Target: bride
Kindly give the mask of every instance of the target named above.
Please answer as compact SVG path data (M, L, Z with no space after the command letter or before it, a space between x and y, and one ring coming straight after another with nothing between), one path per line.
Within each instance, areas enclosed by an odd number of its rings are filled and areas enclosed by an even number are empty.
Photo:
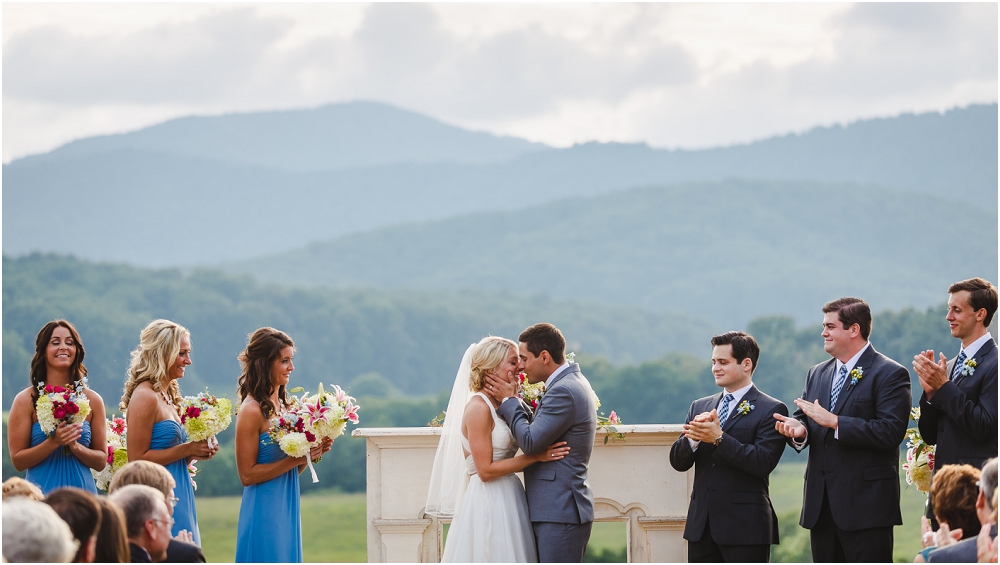
M497 404L482 392L487 374L502 375L512 378L521 370L517 344L505 338L490 336L467 348L456 377L434 463L426 508L426 514L443 518L453 518L443 551L442 562L537 562L537 554L523 486L515 473L536 462L562 459L570 451L563 441L555 444L536 456L515 455L518 448L506 423L495 412Z

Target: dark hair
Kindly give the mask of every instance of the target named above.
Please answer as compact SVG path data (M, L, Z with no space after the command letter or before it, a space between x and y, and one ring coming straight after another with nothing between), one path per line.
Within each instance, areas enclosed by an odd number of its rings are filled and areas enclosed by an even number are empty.
M976 536L981 527L975 506L979 493L980 470L970 464L945 465L934 474L930 491L930 503L939 522L948 524L950 531L962 527L964 539Z
M37 334L35 342L35 352L30 365L30 377L32 388L32 398L37 399L37 389L40 384L44 384L46 380L46 349L54 331L58 327L63 327L69 330L70 336L76 347L76 355L70 367L70 375L73 380L78 380L87 375L87 370L83 363L85 352L83 344L76 329L69 321L61 319L48 322Z
M561 365L565 359L565 350L566 342L564 337L560 330L550 323L540 323L529 327L522 332L519 336L518 341L526 344L527 349L535 356L539 356L542 351L548 351L554 362Z
M985 309L988 311L983 323L987 328L991 323L998 307L998 292L997 288L987 281L979 277L965 280L952 284L948 290L949 294L953 294L960 291L970 291L969 302L974 311Z
M44 500L68 525L79 545L74 561L80 563L90 539L96 535L101 525L101 510L96 496L79 488L71 487L62 487L50 492Z
M94 563L130 563L130 552L124 513L117 505L105 497L99 497L98 501L101 511L101 521L97 536L96 549Z
M292 339L282 331L269 327L262 327L249 335L247 347L237 356L242 368L238 381L238 394L241 401L248 396L257 401L265 418L270 418L274 413L276 408L270 400L272 389L272 378L271 374L274 361L280 356L282 350L287 347L295 347ZM280 385L278 391L278 398L283 404L287 404L285 385Z
M872 327L872 316L869 306L863 299L851 297L845 297L826 303L823 307L822 311L824 314L837 311L839 320L845 330L855 324L859 325L862 338L867 341L870 335Z
M751 375L755 370L758 362L760 350L759 346L753 336L741 331L732 331L714 336L711 340L712 346L731 345L733 357L737 360L738 363L742 363L745 359L750 358L752 362L751 371Z

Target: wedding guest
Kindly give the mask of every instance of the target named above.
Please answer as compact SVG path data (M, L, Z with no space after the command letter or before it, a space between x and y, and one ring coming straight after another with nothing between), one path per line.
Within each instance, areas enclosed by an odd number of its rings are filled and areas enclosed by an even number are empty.
M94 561L97 535L101 522L101 511L96 496L86 491L73 487L63 487L49 493L44 502L53 508L56 512L68 525L79 545L73 561L80 563L90 563Z
M672 445L669 462L676 471L685 472L695 465L695 476L684 534L687 544L688 562L769 562L770 544L778 544L778 522L769 497L768 481L785 448L785 438L774 428L772 413L788 416L788 409L784 404L760 391L752 381L761 350L753 337L743 332L731 331L712 338L712 372L716 385L724 388L719 393L693 401L685 421L684 434Z
M977 513L976 503L979 492L980 469L967 465L946 465L933 477L929 496L932 500L939 528L936 533L931 530L930 523L926 517L922 517L922 543L923 547L913 562L925 562L932 551L960 540L975 537L981 528Z
M5 501L9 497L14 497L21 496L29 498L33 500L44 501L44 495L38 486L17 476L14 476L4 481L2 485L2 497Z
M939 548L929 553L928 562L935 563L953 562L968 563L977 561L979 545L985 545L992 548L994 561L996 556L996 540L998 466L996 457L984 463L979 482L979 490L976 500L975 507L978 520L982 525L978 533L983 535L965 536L964 540L948 545ZM945 536L940 536L940 529L935 535L941 537L945 543L953 540ZM989 538L990 542L985 539L979 538ZM945 529L942 525L941 530Z
M993 511L991 515L991 523L982 527L980 533L977 537L977 561L980 563L998 563L998 551L996 535L997 533L997 516L998 498L996 490L994 492L992 500Z
M988 329L998 308L998 289L983 278L976 278L954 283L949 289L948 311L946 319L950 326L952 336L961 340L961 350L950 362L942 352L936 362L934 350L924 351L914 357L913 366L923 391L919 403L921 412L918 428L927 444L936 445L935 460L937 469L950 464L968 463L980 467L987 458L998 456L997 418L998 396L997 380L998 350L993 337ZM935 513L929 503L926 516L932 518Z
M109 494L124 486L132 484L141 484L154 488L162 493L169 512L172 517L177 499L174 494L175 482L173 476L161 465L143 460L127 463L114 476L109 487ZM200 547L193 543L191 533L182 529L169 543L165 557L163 562L182 563L195 563L206 562L205 556Z
M101 511L100 527L97 534L96 549L94 563L130 563L130 557L125 518L121 509L106 497L99 497L98 501Z
M70 563L77 552L78 545L69 527L49 505L24 497L13 497L3 501L2 508L2 553L4 561L11 563Z
M798 452L809 446L800 525L809 530L813 558L818 562L892 562L893 526L901 524L899 473L899 445L903 440L909 416L911 396L908 371L897 362L877 352L869 341L872 325L871 309L863 299L847 297L824 304L822 333L824 349L832 358L808 370L803 396L795 401L797 409L791 418L775 413L776 427Z
M238 380L238 393L241 404L237 414L235 445L237 469L244 488L237 526L236 562L303 562L298 474L306 467L306 457L292 458L284 454L278 445L269 439L270 418L283 416L288 405L286 388L293 370L294 344L288 334L265 326L249 335L248 346L237 356L242 368ZM321 445L313 447L308 457L316 459L329 450L332 442L325 439Z
M171 321L160 319L150 323L140 332L140 345L132 352L120 408L127 413L127 448L129 461L146 460L165 466L175 479L177 503L174 508L173 537L183 530L191 532L194 544L200 545L200 533L198 527L193 487L187 468L191 461L211 459L218 449L207 441L189 442L180 421L179 405L181 401L178 380L184 377L186 368L192 364L190 334L187 329Z
M91 469L101 471L106 464L105 408L102 397L86 385L87 370L83 363L85 352L80 336L74 326L66 320L56 320L45 324L36 337L34 355L30 365L30 386L18 393L12 404L8 421L8 443L12 465L19 471L27 471L25 479L38 485L45 494L64 486L81 488L96 495L97 491ZM61 423L48 436L42 429L36 409L40 392L47 386L60 388L56 390L78 389L84 392L90 407L90 412L83 423Z
M146 563L163 560L170 538L170 527L173 523L161 493L154 488L143 485L128 485L118 489L109 495L109 499L121 508L125 517L130 554L130 563Z

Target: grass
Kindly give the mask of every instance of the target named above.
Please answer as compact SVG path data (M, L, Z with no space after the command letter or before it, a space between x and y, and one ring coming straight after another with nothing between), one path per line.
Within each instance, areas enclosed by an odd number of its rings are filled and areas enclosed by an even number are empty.
M304 559L308 562L366 562L366 503L364 494L317 493L301 497ZM780 464L771 477L771 497L777 514L794 516L782 520L782 553L775 551L774 560L778 561L783 556L791 560L808 560L808 539L808 532L797 525L798 510L801 504L804 461L793 461ZM198 497L197 504L204 552L209 562L232 562L235 556L236 530L240 501L240 497ZM902 477L901 506L904 524L894 529L895 541L894 557L897 562L910 562L920 548L919 519L923 512L925 496L913 487L907 487ZM620 551L626 546L624 522L595 522L588 550L592 553Z

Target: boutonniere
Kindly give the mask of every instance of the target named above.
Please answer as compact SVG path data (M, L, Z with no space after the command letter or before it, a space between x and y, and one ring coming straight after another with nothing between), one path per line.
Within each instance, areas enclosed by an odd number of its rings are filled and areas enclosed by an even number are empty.
M977 366L976 361L972 358L968 358L963 364L960 370L960 374L964 376L968 376L973 375Z
M860 380L863 378L863 369L860 367L856 367L848 374L851 379L851 385L855 385Z
M737 413L744 416L748 415L756 407L748 402L750 401L743 399L736 409Z

